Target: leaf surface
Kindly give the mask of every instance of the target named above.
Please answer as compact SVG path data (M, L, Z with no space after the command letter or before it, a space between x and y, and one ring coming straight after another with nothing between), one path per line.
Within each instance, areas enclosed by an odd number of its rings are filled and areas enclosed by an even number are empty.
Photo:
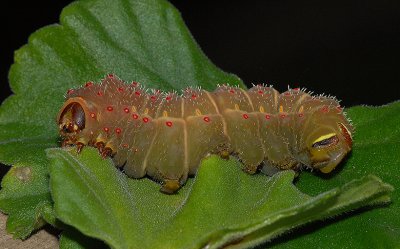
M204 160L196 177L190 180L176 195L169 196L158 192L159 185L147 179L132 180L115 168L110 160L102 160L98 155L96 149L90 148L77 155L74 150L52 149L48 150L49 157L52 158L51 171L51 186L57 215L64 222L75 227L86 235L103 240L113 248L204 248L220 248L234 243L240 247L254 246L264 241L268 241L293 227L367 205L389 201L388 193L392 190L391 186L381 182L378 178L371 176L351 181L343 186L312 197L300 192L292 183L294 176L294 171L283 171L270 178L261 174L251 175L241 172L240 163L234 160L225 161L215 156Z
M400 183L400 102L396 102L380 107L357 106L349 109L348 114L352 119L356 128L354 145L352 153L346 162L332 177L324 178L308 173L303 173L299 179L297 186L303 191L314 194L329 190L334 187L369 174L375 174L391 185L395 186L395 190L391 196L392 203L373 210L366 208L358 212L331 220L325 223L333 223L328 226L321 222L305 227L303 231L298 231L290 236L284 237L274 247L279 248L303 248L309 244L329 245L329 248L397 248L400 244L400 195L399 191ZM288 240L294 236L295 240Z
M3 102L0 108L0 163L29 168L32 176L28 182L21 183L16 175L17 168L11 170L4 178L0 195L0 209L9 215L7 230L19 238L24 238L43 224L43 216L48 222L55 223L55 218L50 210L52 204L48 184L48 161L45 155L45 149L59 146L56 119L57 113L64 102L64 95L68 89L80 86L88 81L98 81L108 73L114 73L128 82L135 80L149 87L156 87L165 90L178 90L190 86L199 86L211 90L216 84L225 82L242 85L241 80L234 75L223 72L210 62L195 42L183 22L177 10L167 1L159 0L133 1L87 0L73 3L64 9L60 18L60 24L51 25L38 30L29 37L29 43L15 53L15 61L9 72L10 85L14 94Z

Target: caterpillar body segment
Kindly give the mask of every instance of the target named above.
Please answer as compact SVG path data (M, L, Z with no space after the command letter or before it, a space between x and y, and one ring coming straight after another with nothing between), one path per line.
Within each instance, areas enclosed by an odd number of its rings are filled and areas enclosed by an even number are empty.
M186 88L181 94L169 93L146 89L135 82L128 84L113 75L109 75L99 84L88 82L81 88L69 90L64 104L61 108L57 120L64 145L76 145L79 150L86 145L97 147L103 156L111 156L117 167L122 167L126 174L134 178L140 178L146 175L162 183L162 191L166 193L174 193L185 183L188 177L195 174L202 159L212 152L226 158L231 154L239 158L247 172L254 173L262 166L264 172L271 173L286 169L298 169L302 166L317 169L325 173L331 172L346 154L351 150L353 129L336 99L324 96L313 96L300 89L293 89L280 93L271 87L258 85L247 90L225 85L219 86L215 91L211 92L196 88Z

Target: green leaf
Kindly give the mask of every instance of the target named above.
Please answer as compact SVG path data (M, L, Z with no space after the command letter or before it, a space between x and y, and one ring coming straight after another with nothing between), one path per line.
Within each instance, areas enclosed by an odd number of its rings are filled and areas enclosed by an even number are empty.
M29 37L29 43L15 53L15 62L10 70L9 79L14 95L3 102L0 108L0 162L9 165L30 168L32 176L29 182L21 183L17 176L18 169L11 170L4 179L0 193L0 210L9 214L8 231L20 238L24 238L34 229L43 225L43 217L49 222L56 223L51 211L51 200L48 185L48 161L44 153L45 148L57 147L58 134L55 118L64 100L64 94L68 89L79 86L88 80L97 81L108 73L113 72L126 81L138 81L149 87L159 87L165 90L179 89L189 86L201 86L210 90L217 84L226 82L242 85L240 79L231 74L224 73L209 61L192 38L176 9L166 1L160 0L133 1L123 0L87 0L73 3L64 9L61 15L61 23L42 28Z
M306 228L308 233L303 235L301 230L294 240L289 240L292 236L285 237L280 240L281 244L276 244L275 248L304 248L310 245L329 245L329 248L399 248L400 242L400 175L399 171L400 163L400 102L396 102L389 105L378 107L357 106L349 109L348 114L352 119L356 128L354 145L352 154L344 165L330 178L317 177L309 173L303 173L299 179L297 185L302 191L313 194L328 190L334 187L369 174L376 174L386 182L394 186L396 190L391 196L393 203L374 210L365 209L356 215L335 219L339 221L317 230L311 226ZM319 224L318 227L324 224Z
M77 228L86 235L103 240L113 248L201 248L207 246L211 248L219 248L233 243L241 247L253 246L264 241L268 241L280 234L299 225L366 205L389 201L388 193L392 190L392 186L382 183L377 177L369 176L358 180L354 180L340 188L336 188L313 197L300 192L292 183L294 171L286 171L279 173L270 178L260 174L250 175L241 172L239 163L235 160L225 161L215 156L204 160L195 179L190 179L177 195L170 196L160 193L158 184L147 179L136 180L130 179L115 168L110 160L101 160L95 148L87 148L78 156L74 150L68 152L62 149L51 149L47 151L52 161L50 170L51 178L51 188L58 218L64 222Z
M96 240L92 238L85 236L75 229L71 227L66 227L64 231L62 233L59 241L60 243L59 245L60 249L77 249L94 248L99 249L104 248L108 248L108 246L106 245L101 241Z
M39 193L35 196L30 195L23 198L15 196L15 192L10 194L11 198L4 198L3 200L7 201L9 205L5 205L1 207L6 213L8 210L18 210L16 211L9 211L10 214L7 220L7 224L6 229L9 233L13 233L15 238L26 238L30 235L31 231L42 226L46 223L41 216L51 212L52 207L50 202L45 200L49 199L48 193ZM13 172L13 173L19 170L17 167ZM35 207L34 209L30 209L31 206ZM26 209L26 204L30 206ZM18 184L14 184L14 186L18 186ZM5 181L9 180L7 178Z
M0 192L0 210L10 215L7 221L7 231L14 234L15 238L25 238L35 229L41 227L44 223L44 217L49 223L54 223L54 216L52 213L52 201L49 190L48 171L47 166L48 162L44 149L56 146L56 143L44 135L42 128L32 125L27 125L15 123L0 124L0 159L2 163L15 165L9 171L3 179L1 184L2 188Z

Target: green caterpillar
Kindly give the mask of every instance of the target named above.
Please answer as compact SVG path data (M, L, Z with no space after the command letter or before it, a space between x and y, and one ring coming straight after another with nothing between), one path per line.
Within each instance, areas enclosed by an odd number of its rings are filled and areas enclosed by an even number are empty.
M128 84L113 75L108 75L99 85L89 82L82 88L69 90L57 119L64 146L76 144L78 152L86 145L97 147L103 157L111 156L118 167L122 167L129 177L140 178L146 175L162 183L161 192L174 193L184 184L189 176L195 174L203 158L210 154L218 154L225 158L233 154L243 163L245 171L253 173L260 168L270 175L278 170L291 169L298 170L304 166L319 170L324 173L330 173L351 149L353 128L336 99L324 96L313 96L300 89L291 89L281 94L271 87L257 85L246 91L236 87L221 85L213 92L191 88L183 90L182 94L161 92L154 90L146 90L135 82Z

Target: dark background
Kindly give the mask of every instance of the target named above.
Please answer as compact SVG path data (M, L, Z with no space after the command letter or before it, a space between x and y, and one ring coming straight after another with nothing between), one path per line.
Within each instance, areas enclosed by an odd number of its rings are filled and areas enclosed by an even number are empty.
M192 33L204 51L214 63L226 71L237 74L247 84L264 82L273 85L280 91L285 90L288 85L295 87L305 87L317 93L327 93L338 97L344 106L363 104L374 105L382 105L400 98L400 0L338 0L334 1L308 0L286 0L230 1L226 0L208 1L171 0L173 4L178 8ZM30 34L41 27L57 22L62 9L72 1L60 0L32 1L0 1L0 103L11 94L7 77L9 68L13 62L13 52L26 43ZM0 179L6 168L0 166Z
M302 1L292 0L236 1L214 1L212 2L175 0L171 2L182 12L183 17L192 33L204 51L214 63L226 71L236 73L247 84L263 82L274 85L280 92L288 87L305 87L317 93L327 93L337 96L345 106L361 104L378 105L385 104L400 98L400 62L400 1L394 0ZM0 3L1 17L0 72L1 100L11 94L8 84L7 75L8 70L13 61L13 52L27 42L28 36L40 27L57 22L61 9L72 1L55 0L50 1L35 1L35 5L18 4Z

